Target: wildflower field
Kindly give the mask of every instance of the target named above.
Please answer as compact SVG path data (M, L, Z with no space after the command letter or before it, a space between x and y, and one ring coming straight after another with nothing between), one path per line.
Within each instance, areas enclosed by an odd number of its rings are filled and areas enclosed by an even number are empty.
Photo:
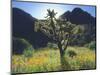
M67 70L65 71L72 70L82 70L91 69L95 69L96 67L95 51L93 50L88 49L90 48L80 47L67 47L69 48L65 51L64 62L64 66L62 69L60 62L60 58L59 60L60 56L59 51L58 49L50 48L46 47L48 48L42 48L38 50L29 51L31 50L27 51L29 52L24 52L24 54L20 55L12 55L12 73L23 73L38 72L43 72L56 71Z

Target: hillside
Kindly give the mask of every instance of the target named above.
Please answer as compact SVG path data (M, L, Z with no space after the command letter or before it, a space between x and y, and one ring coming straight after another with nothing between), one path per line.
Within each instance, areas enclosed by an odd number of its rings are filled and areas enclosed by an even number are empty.
M31 15L24 11L18 8L13 8L12 11L12 15L13 13L12 19L13 33L13 37L22 38L23 38L28 41L32 44L34 48L42 47L46 45L48 40L46 40L47 38L43 33L39 32L35 32L34 29L34 23L37 19L31 16Z
M79 41L83 40L84 42L83 44L91 41L95 41L96 33L96 17L91 16L91 14L89 14L89 13L85 11L80 8L74 8L71 13L71 11L67 11L58 18L69 21L74 24L85 26L84 27L85 30L84 33L82 37L77 38L81 40ZM78 43L81 44L81 42ZM83 36L83 39L82 38Z

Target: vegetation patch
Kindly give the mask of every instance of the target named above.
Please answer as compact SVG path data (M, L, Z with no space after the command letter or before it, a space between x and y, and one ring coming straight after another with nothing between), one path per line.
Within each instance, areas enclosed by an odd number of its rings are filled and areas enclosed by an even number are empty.
M62 66L60 62L61 62L59 58L60 58L59 50L55 50L51 48L44 48L42 49L41 47L41 50L31 52L32 56L28 55L30 56L25 55L27 56L23 55L13 55L12 58L12 72L15 73L22 73L37 72L43 72L52 71L67 70L75 70L90 69L94 69L96 68L95 59L95 52L87 48L83 47L68 47L68 51L67 49L64 57L63 60L63 64L64 62L63 66L64 66L62 69ZM77 54L72 57L69 56L69 51L71 54L72 56L75 52ZM73 52L70 52L71 50ZM30 55L30 52L29 53Z

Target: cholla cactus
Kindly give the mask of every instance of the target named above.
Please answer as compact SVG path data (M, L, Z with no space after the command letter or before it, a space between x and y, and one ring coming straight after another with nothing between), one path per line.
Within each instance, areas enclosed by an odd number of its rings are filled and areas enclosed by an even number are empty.
M48 14L47 15L45 18L47 19L43 21L41 20L40 20L35 23L35 28L37 32L38 30L42 32L48 36L50 38L54 40L58 47L60 51L61 62L62 60L62 59L64 55L66 48L67 50L68 43L69 43L71 39L71 35L75 34L79 33L78 34L82 32L81 29L82 28L78 25L73 24L65 20L56 19L55 17L57 13L56 14L54 10L47 9Z

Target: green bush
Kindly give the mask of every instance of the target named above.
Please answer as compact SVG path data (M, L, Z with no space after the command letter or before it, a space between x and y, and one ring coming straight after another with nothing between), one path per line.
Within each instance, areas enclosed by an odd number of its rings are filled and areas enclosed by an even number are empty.
M70 57L72 58L77 55L77 53L75 51L71 50L70 50L67 52L69 56Z
M27 41L23 39L23 41L27 46L24 50L24 52L23 53L25 57L29 57L28 58L33 56L33 52L34 50L31 44L27 42Z
M25 50L23 54L24 54L25 57L29 57L28 58L33 56L33 50Z
M22 53L26 50L33 50L33 47L32 46L26 39L22 38L13 38L13 54L24 54Z
M84 45L87 47L92 50L95 50L96 48L96 42L94 41L89 42L91 43Z

